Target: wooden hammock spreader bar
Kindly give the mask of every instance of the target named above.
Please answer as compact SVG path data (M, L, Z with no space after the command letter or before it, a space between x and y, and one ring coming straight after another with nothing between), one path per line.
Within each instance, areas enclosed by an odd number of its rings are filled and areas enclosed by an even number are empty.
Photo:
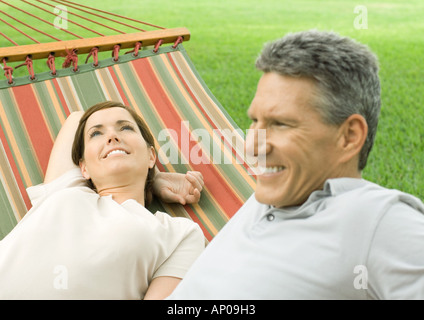
M119 44L121 49L134 48L137 42L142 42L143 47L155 45L162 39L162 44L171 43L175 43L179 37L183 37L184 41L190 40L190 31L186 28L174 28L172 29L165 29L119 35L115 35L100 37L43 43L0 48L0 62L5 58L8 62L25 61L28 55L32 60L39 59L47 59L52 52L56 57L64 57L72 50L77 49L79 54L89 53L93 47L98 47L98 51L112 51L115 45Z

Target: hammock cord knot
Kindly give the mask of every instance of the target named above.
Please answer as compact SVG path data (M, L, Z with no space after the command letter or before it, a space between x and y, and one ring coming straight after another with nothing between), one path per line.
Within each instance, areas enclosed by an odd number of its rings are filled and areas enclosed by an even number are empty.
M129 53L133 53L133 56L136 57L138 56L138 53L140 49L142 46L142 42L138 41L135 43L135 47L134 49L127 52L125 52L125 54Z
M78 58L77 53L78 49L75 49L71 50L66 50L67 54L63 63L62 68L68 68L72 63L73 67L73 71L76 72L78 71Z
M163 43L163 39L160 39L156 44L153 50L154 53L157 53L159 49L159 48L162 44Z
M15 69L16 69L25 65L27 66L28 71L30 75L30 79L33 80L35 79L35 76L33 68L33 62L30 56L31 55L28 55L25 60L25 62L15 67Z
M47 61L47 65L51 71L52 75L56 75L55 58L55 57L53 53L50 53L48 58Z
M113 60L113 61L117 62L119 59L119 54L120 46L121 45L118 44L114 45L112 54Z
M7 58L3 58L3 65L4 63L3 70L5 71L4 75L7 77L9 85L13 83L13 72L14 68L6 65Z
M183 37L181 36L180 35L174 43L172 47L174 49L176 49L179 44L183 42Z
M87 63L88 59L92 56L93 56L93 59L94 63L93 64L96 68L98 65L98 54L99 48L97 47L93 47L90 51L88 55L87 56L85 63Z

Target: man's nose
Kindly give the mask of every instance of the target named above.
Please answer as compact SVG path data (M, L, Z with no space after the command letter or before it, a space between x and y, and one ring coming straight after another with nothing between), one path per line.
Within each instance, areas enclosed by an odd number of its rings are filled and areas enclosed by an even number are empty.
M270 150L270 146L267 142L267 140L266 129L248 129L248 133L246 139L246 154L252 156L257 157L262 155L266 155Z

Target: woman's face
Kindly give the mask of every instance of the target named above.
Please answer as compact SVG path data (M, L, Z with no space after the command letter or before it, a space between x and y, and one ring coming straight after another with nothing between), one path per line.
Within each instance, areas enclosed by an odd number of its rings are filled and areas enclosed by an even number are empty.
M130 184L134 181L146 181L148 170L154 166L156 158L154 148L148 145L144 139L134 119L128 111L119 107L111 108L100 110L92 114L87 120L84 131L84 138L85 146L83 159L80 163L80 167L83 175L86 179L91 179L95 186L98 192L103 189L107 188L125 186Z

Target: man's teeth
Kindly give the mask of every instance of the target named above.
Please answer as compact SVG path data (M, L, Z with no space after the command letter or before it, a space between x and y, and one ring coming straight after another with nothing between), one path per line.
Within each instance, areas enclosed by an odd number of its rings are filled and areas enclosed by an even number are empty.
M110 152L109 152L106 157L106 158L110 155L119 153L124 154L126 154L126 152L122 150L114 150Z
M284 170L285 167L281 166L277 166L273 167L259 167L260 172L264 173L262 174L270 173L274 173Z

